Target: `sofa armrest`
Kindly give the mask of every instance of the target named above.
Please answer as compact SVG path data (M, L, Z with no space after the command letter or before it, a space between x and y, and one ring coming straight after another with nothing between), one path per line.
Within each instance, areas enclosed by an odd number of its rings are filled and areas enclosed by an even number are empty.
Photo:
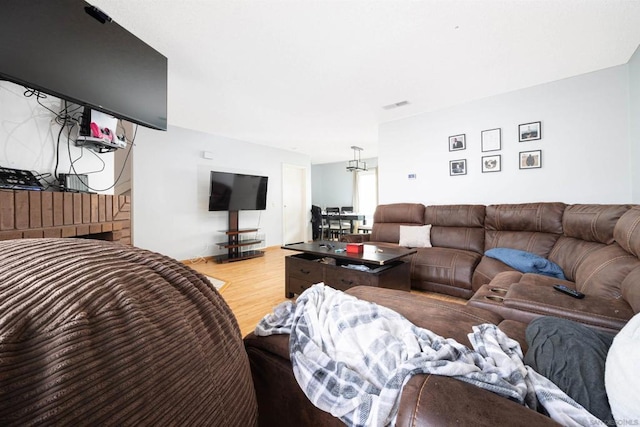
M348 234L341 236L339 240L342 242L353 243L362 243L369 242L370 240L370 234Z
M403 388L399 408L396 426L438 425L463 425L486 426L504 425L506 421L511 426L558 426L553 420L525 407L498 395L453 378L434 375L419 374L412 377ZM277 335L266 337L258 337L251 333L244 338L245 345L249 358L258 402L260 425L337 426L344 425L340 420L317 408L308 400L294 378L288 353L288 335Z
M528 286L523 283L516 283L511 285L504 299L504 306L513 309L534 313L538 315L559 317L575 321L596 327L614 331L620 330L634 314L632 309L627 302L620 298L616 299L587 295L582 299L577 299L557 291L551 286Z
M511 426L559 426L552 419L498 395L465 382L453 378L426 374L419 374L412 377L403 388L397 419L396 426L420 426L424 425L443 426L453 425L494 426L507 424Z
M344 427L344 423L330 414L319 409L310 402L298 384L294 376L289 356L288 345L289 335L275 335L263 337L259 337L251 333L244 338L245 347L248 355L258 407L258 426L301 426Z

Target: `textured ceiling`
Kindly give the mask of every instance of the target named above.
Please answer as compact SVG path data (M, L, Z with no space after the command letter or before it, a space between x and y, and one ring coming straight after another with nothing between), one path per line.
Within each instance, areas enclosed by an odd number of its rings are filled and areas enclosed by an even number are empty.
M314 164L352 159L351 145L363 146L362 158L377 156L377 124L420 112L431 111L486 97L626 63L640 43L640 0L432 0L416 1L262 0L88 0L108 13L114 20L169 58L169 124L308 154ZM410 105L385 111L382 106L407 100Z

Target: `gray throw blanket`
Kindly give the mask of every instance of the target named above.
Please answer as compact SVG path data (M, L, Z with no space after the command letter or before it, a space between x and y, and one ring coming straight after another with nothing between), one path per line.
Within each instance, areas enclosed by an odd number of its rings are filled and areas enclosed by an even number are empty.
M401 389L412 375L422 373L450 376L493 392L534 409L541 403L553 419L564 425L574 426L603 424L571 399L548 380L524 365L519 344L502 333L495 325L485 324L474 327L469 338L475 350L416 326L394 311L356 298L318 283L301 294L296 303L284 302L258 324L255 331L256 335L290 334L290 357L296 379L307 396L317 407L334 415L350 426L385 426L395 422Z
M602 332L570 320L552 317L541 317L530 322L526 330L528 349L525 355L524 362L553 382L561 389L597 417L610 425L613 419L605 385L605 366L609 349L615 334Z

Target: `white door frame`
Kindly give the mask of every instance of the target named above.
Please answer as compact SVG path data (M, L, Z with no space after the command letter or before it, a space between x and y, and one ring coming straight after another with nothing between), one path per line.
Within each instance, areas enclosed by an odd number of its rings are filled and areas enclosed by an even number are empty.
M304 228L304 232L301 237L301 241L305 242L309 241L310 219L310 206L308 203L308 186L309 168L304 166L282 163L282 192L283 196L282 215L282 241L284 244L293 242L286 242L285 237L286 237L287 217L286 212L287 214L285 203L287 191L292 189L288 185L286 169L295 169L301 171L302 181L300 186L302 194L299 194L297 200L299 200L300 216L297 220L306 225Z

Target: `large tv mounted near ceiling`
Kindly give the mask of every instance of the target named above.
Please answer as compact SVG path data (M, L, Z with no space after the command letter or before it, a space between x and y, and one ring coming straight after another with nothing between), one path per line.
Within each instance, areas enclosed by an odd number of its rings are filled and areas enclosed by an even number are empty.
M119 25L106 14L83 0L17 0L4 2L0 8L0 79L4 79L153 129L167 130L167 58Z

